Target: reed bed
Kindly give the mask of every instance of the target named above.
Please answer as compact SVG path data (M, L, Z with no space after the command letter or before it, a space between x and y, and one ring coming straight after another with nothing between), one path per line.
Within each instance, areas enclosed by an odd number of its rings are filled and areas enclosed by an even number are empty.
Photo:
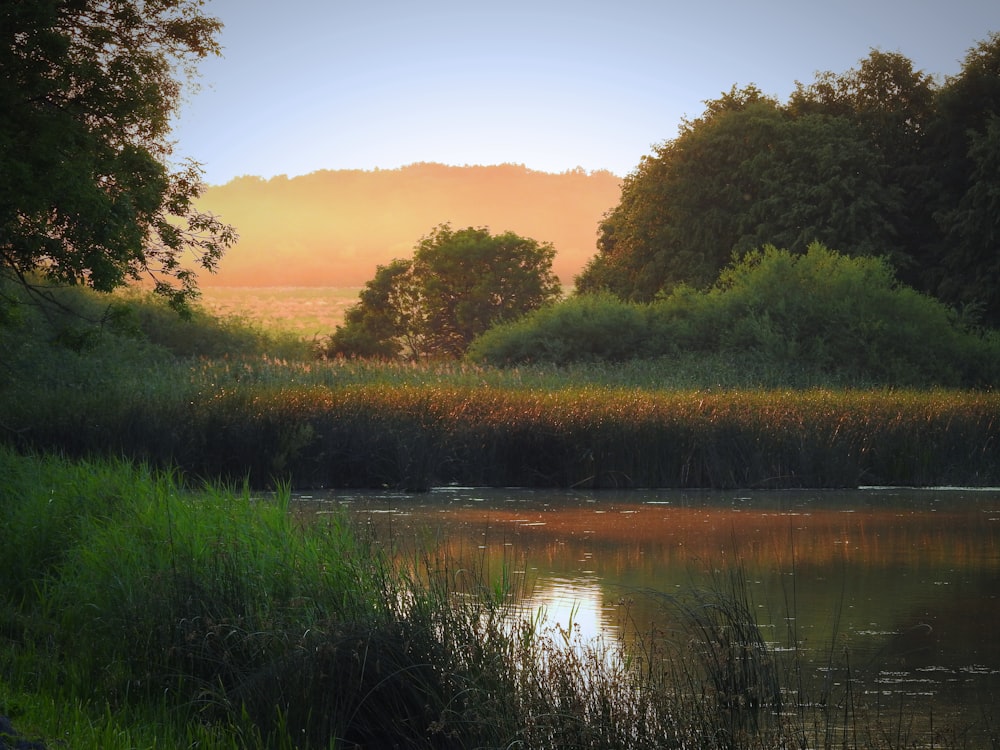
M668 389L652 386L653 372L645 372L646 387L584 382L544 369L503 373L469 366L431 367L288 363L264 359L256 361L210 361L141 373L130 367L118 377L105 377L100 388L67 384L11 388L4 396L3 437L21 447L64 450L71 455L124 455L199 477L249 482L259 488L288 480L296 487L397 487L415 491L442 484L550 487L852 487L860 485L990 485L1000 483L1000 394L990 391L833 389Z

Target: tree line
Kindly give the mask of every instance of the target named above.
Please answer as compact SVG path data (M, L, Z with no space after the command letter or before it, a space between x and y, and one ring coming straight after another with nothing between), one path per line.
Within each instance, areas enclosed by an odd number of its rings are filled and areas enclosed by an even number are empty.
M873 290L901 283L956 310L951 322L965 333L1000 324L1000 34L995 33L969 50L959 74L939 84L901 54L875 51L846 74L822 73L782 103L751 86L729 90L643 159L622 185L620 201L600 223L596 254L577 279L577 295L606 292L625 303L670 299L683 312L699 293L720 298L740 261L766 245L802 257L815 242L849 258L880 258L893 277ZM0 277L37 291L37 278L110 290L144 278L180 310L198 292L194 273L181 263L192 252L203 270L215 271L236 230L194 206L203 189L197 164L170 170L169 122L198 61L218 52L219 20L204 15L195 0L157 4L44 1L0 4ZM330 342L326 353L371 356L457 357L485 332L559 299L553 246L509 232L493 235L485 226L454 230L444 223L418 242L413 256L380 267ZM751 336L744 325L737 339L783 335L774 312L756 311ZM0 294L0 323L15 318L15 297Z
M204 286L360 286L373 277L376 267L410 255L415 241L436 224L447 220L453 227L488 226L551 242L558 248L552 271L567 285L595 252L595 229L602 216L618 202L621 178L608 172L570 171L558 174L535 171L520 165L454 166L432 163L417 163L396 169L356 170L324 170L292 178L241 177L221 186L209 186L197 204L218 214L239 228L240 239L237 251L228 253L217 274L204 280Z
M880 256L889 260L901 281L954 306L977 311L984 323L1000 325L1000 34L994 33L969 51L959 74L939 84L900 53L873 51L854 69L842 74L820 73L810 85L799 84L784 104L753 86L733 89L707 104L702 116L682 123L678 136L657 146L624 181L619 204L606 215L599 228L598 251L576 280L580 292L608 291L626 300L648 301L682 283L706 289L734 257L769 244L800 254L815 240L846 255Z
M420 242L413 261L401 260L380 268L329 343L325 354L355 356L469 356L492 363L610 360L713 352L845 376L851 381L982 384L996 381L999 348L994 334L983 338L981 328L1000 324L1000 35L995 34L969 51L960 74L939 86L901 54L875 51L847 74L820 73L810 85L799 84L784 105L753 86L735 88L708 103L700 118L684 122L678 137L660 144L623 182L620 201L599 225L598 251L578 277L574 298L552 308L559 292L549 278L551 255L531 240L508 235L499 243L485 229L441 230ZM508 295L504 306L489 302L511 283L496 268L520 268L520 286L534 278L532 294ZM531 263L511 255L510 248L532 246ZM928 344L936 348L937 367L928 366ZM430 266L428 257L452 258Z

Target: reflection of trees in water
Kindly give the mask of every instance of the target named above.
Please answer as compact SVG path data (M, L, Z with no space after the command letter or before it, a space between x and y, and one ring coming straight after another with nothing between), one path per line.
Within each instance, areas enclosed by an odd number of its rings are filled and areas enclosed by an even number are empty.
M496 575L515 570L531 616L545 603L551 621L568 628L572 621L581 639L600 631L610 643L621 635L630 647L669 642L678 654L689 640L676 601L692 599L692 591L710 591L714 580L742 566L761 641L749 655L774 660L784 697L841 706L848 685L862 699L893 707L901 700L910 711L942 721L976 705L1000 683L1000 645L991 632L1000 618L1000 527L976 503L938 502L930 494L918 502L883 503L884 495L820 493L826 508L790 491L713 505L692 492L685 502L660 505L612 500L611 493L581 494L592 502L543 493L509 492L455 489L443 503L432 494L394 499L373 516L397 541L406 537L435 544L442 555L473 560ZM745 665L745 660L726 661L727 653L740 654L740 638L714 641L701 640L717 649L702 650L723 667ZM720 696L747 693L729 671L721 668Z
M915 568L945 564L951 567L977 566L989 549L1000 555L1000 535L977 516L964 513L901 511L897 509L867 509L856 511L821 510L793 512L638 506L627 509L580 509L532 512L499 510L459 512L451 511L447 526L462 529L461 535L481 534L514 543L547 561L580 554L582 548L602 552L605 566L614 559L620 573L639 564L649 566L676 563L718 564L737 556L749 564L783 567L795 564L827 565L849 563L880 567L902 564Z

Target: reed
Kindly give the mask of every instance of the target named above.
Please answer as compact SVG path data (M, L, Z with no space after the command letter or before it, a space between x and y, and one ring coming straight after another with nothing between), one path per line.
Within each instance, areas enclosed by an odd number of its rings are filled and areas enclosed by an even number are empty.
M995 450L1000 432L1000 394L991 391L907 390L742 390L637 388L552 380L546 370L501 374L470 367L371 367L241 360L161 367L155 371L124 370L101 380L101 387L56 386L11 388L4 393L3 436L21 447L64 450L71 455L125 455L200 477L252 482L257 488L288 480L296 486L388 486L417 490L449 482L497 486L632 487L846 487L881 484L931 485L942 484L986 485L1000 483L1000 454Z
M123 456L194 477L272 486L285 480L297 486L385 486L419 490L441 483L585 487L825 487L867 484L996 484L1000 479L1000 452L996 451L1000 397L995 391L884 389L711 353L655 360L496 369L460 362L419 364L292 360L259 354L270 345L233 321L211 321L202 316L186 323L133 299L104 331L72 346L47 344L74 322L25 312L22 327L0 327L0 441L23 449L58 450L72 456ZM123 302L87 299L74 302L97 318Z

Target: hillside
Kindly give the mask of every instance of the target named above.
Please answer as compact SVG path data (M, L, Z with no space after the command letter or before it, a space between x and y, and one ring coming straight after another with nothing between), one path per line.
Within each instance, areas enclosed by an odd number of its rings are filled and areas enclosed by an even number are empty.
M576 170L558 174L533 171L519 165L457 167L423 163L392 170L321 171L295 178L242 177L207 190L197 205L237 227L241 240L226 256L218 275L201 274L201 286L360 286L373 277L377 265L410 256L415 242L445 221L454 227L487 226L494 232L510 231L555 245L557 254L553 269L567 285L596 251L597 226L603 215L619 201L620 178L610 173Z

